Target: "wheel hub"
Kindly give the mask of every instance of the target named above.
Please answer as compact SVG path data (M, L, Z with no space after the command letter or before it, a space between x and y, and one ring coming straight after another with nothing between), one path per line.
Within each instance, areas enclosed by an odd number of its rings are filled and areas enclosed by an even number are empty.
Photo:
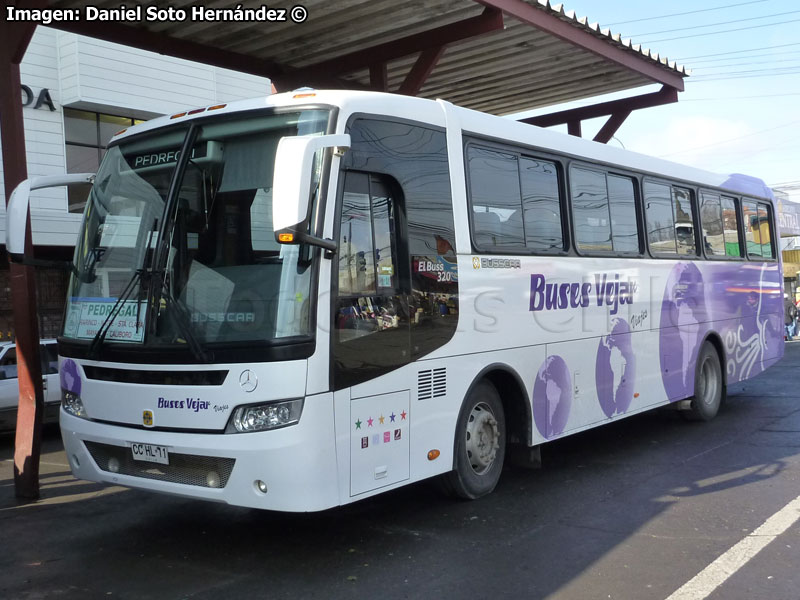
M482 403L475 406L470 414L468 421L466 435L466 449L471 466L476 473L480 474L486 471L494 462L499 446L499 432L496 419L487 404Z
M715 378L711 361L705 360L702 365L700 373L700 386L701 390L700 399L705 405L710 405L714 402L717 391L716 387L717 383Z

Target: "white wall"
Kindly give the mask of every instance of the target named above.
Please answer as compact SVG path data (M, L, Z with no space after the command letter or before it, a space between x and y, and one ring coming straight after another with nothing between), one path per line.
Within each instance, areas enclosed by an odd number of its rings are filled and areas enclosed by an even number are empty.
M58 34L58 50L62 74L62 103L67 106L127 109L126 116L132 112L154 115L268 94L270 89L270 80L166 56L90 38L62 32Z

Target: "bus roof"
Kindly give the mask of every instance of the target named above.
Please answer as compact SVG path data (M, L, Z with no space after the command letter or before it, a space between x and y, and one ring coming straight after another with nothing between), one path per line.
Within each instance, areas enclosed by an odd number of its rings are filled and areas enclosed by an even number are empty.
M735 194L743 194L773 200L772 190L759 178L741 174L720 174L565 134L560 132L473 110L455 106L446 102L380 92L340 90L300 90L194 109L157 118L121 131L112 138L113 143L126 137L172 124L217 115L254 110L260 108L323 105L338 107L346 115L358 112L396 116L408 119L414 119L440 126L445 126L445 112L441 106L447 106L460 124L461 129L466 133L569 155L579 160L584 159L656 176L663 176L693 184L725 189Z

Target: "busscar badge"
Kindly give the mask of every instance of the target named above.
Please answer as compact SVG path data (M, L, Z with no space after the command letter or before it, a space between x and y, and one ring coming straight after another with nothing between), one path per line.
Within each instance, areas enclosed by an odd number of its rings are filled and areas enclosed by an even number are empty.
M153 415L152 411L148 410L144 410L143 413L143 425L146 427L152 427L153 425Z

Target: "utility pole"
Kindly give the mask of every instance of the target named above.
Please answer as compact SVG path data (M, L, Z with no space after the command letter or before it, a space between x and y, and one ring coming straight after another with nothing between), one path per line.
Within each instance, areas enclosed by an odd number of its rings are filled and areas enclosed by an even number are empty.
M33 267L11 263L10 268L10 282L15 330L19 391L19 399L14 458L14 476L16 497L31 500L39 498L39 469L41 442L41 432L44 404L35 282ZM16 186L27 178L26 156L19 66L35 29L35 24L2 21L0 25L0 84L0 126L6 205ZM32 256L32 238L30 215L26 221L25 256ZM41 4L37 2L20 3L16 5Z

